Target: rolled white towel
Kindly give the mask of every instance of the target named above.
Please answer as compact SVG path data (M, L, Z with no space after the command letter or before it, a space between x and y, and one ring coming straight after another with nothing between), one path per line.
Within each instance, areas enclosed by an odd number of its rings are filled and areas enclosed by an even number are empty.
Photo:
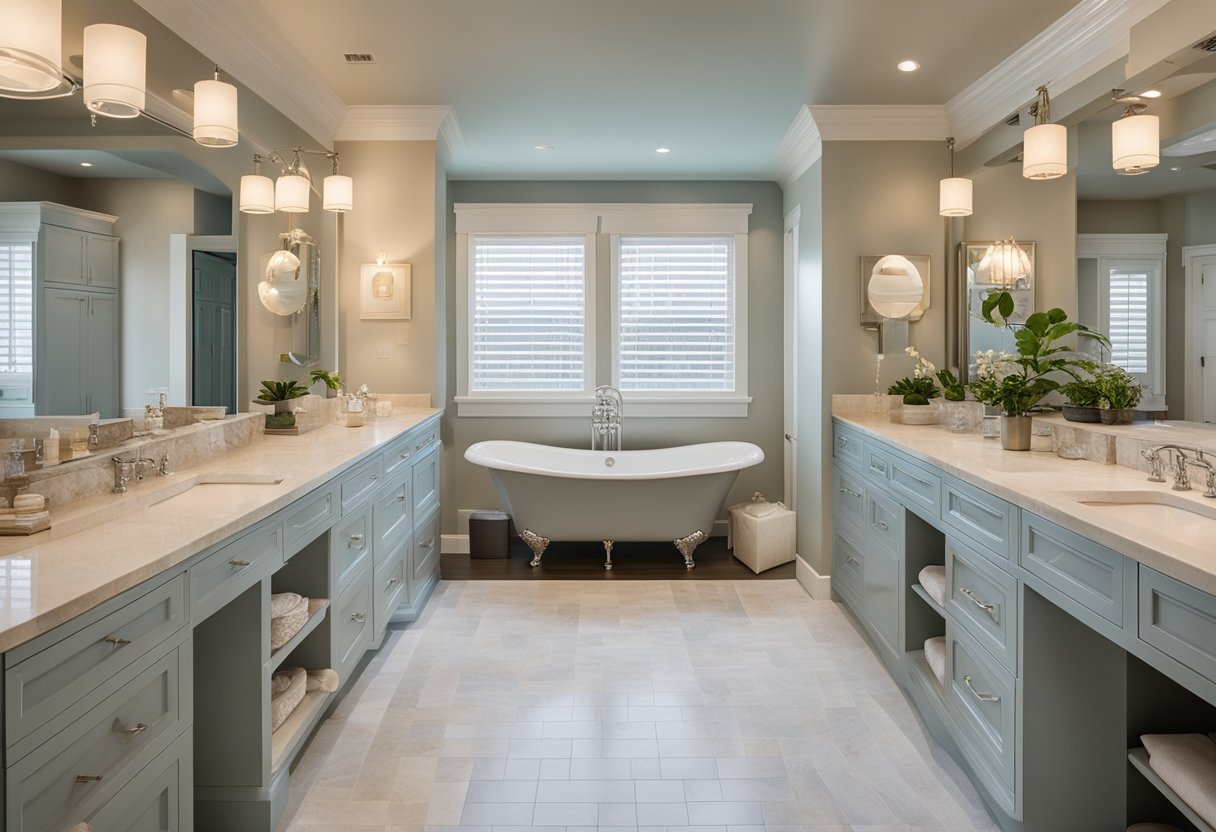
M945 573L944 566L938 565L930 565L922 569L919 574L919 581L924 590L941 606L945 606Z
M280 618L294 611L303 599L299 594L291 592L271 594L271 618Z
M924 644L925 658L940 685L945 688L946 645L944 636L927 639Z
M1140 737L1149 755L1149 765L1158 776L1177 793L1179 797L1209 824L1216 825L1216 744L1211 737L1201 734L1150 734Z
M307 676L307 691L318 691L333 692L338 689L340 682L340 678L336 671L329 669L323 669L319 670L309 670Z

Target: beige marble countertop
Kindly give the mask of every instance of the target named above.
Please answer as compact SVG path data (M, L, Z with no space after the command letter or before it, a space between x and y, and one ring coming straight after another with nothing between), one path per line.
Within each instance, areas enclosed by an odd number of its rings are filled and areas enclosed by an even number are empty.
M132 484L127 494L96 496L52 511L52 530L31 536L0 538L0 651L6 651L182 563L203 550L251 526L323 484L338 471L439 412L436 408L396 408L391 415L357 429L330 424L300 436L265 436L250 445L163 478L155 477ZM255 479L269 475L283 478L279 484L192 485L196 478Z
M1202 498L1202 482L1195 471L1192 491L1173 492L1169 483L1150 483L1144 472L1127 467L1060 458L1054 453L1004 451L998 440L982 438L978 433L954 434L937 426L913 426L893 423L883 414L835 414L834 418L1003 499L1199 589L1216 595L1216 500ZM1156 506L1138 506L1129 511L1083 503L1107 495L1094 492L1121 492L1131 502L1178 500L1213 519ZM1146 431L1165 442L1173 432L1169 428L1137 425L1122 428L1141 439Z

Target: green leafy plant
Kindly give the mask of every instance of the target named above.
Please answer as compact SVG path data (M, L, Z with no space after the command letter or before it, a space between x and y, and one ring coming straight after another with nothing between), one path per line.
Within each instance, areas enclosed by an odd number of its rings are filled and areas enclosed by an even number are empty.
M339 373L320 369L310 371L310 379L312 383L323 382L328 389L336 391L342 388L343 381Z
M959 379L948 369L940 369L937 374L937 379L941 386L944 398L948 401L955 402L961 402L965 400L966 396L966 385Z
M904 349L906 354L916 360L912 376L899 379L888 388L888 395L899 395L903 397L903 403L910 405L928 405L930 399L938 396L940 392L933 380L933 374L937 369L932 363L922 357L912 345Z
M1066 313L1058 308L1031 314L1022 325L1008 322L1015 309L1014 299L1007 290L990 294L982 303L982 317L990 323L1013 330L1017 353L991 353L977 355L977 368L980 380L970 386L977 400L1000 408L1005 415L1023 415L1036 406L1048 395L1060 388L1064 376L1080 381L1085 371L1092 372L1098 367L1092 360L1076 356L1064 340L1072 336L1091 338L1109 347L1109 339L1076 321L1069 321Z
M1093 377L1093 383L1099 395L1099 407L1115 410L1133 409L1139 404L1145 388L1140 384L1124 369L1115 365L1105 365L1096 370Z
M257 397L257 401L268 402L277 402L291 400L308 394L308 389L294 380L288 381L263 380L261 389Z
M1061 385L1060 390L1068 399L1069 403L1076 407L1095 408L1100 407L1101 394L1093 377L1074 380Z

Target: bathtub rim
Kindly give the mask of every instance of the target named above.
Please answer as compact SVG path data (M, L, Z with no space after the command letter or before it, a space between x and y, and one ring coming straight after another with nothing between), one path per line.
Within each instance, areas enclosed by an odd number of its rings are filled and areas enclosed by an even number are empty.
M613 481L673 479L742 470L762 463L765 458L763 450L753 443L738 441L721 441L643 450L611 451L596 451L512 440L485 440L469 446L463 455L467 461L491 469L558 478ZM670 467L644 471L624 471L604 466L602 460L608 457L619 459L634 459L647 455L654 456L660 452L691 452L708 454L726 448L743 452L742 457L734 457L720 462L690 467ZM597 461L598 468L585 470L545 467L504 458L501 454L492 453L495 449L520 452L535 448L556 451L562 456L575 460Z

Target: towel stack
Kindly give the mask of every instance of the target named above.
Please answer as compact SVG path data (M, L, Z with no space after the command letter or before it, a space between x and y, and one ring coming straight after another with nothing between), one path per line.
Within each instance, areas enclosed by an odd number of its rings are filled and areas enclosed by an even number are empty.
M271 595L271 649L276 650L288 642L307 622L309 615L309 599L291 592Z
M944 607L945 603L945 586L946 582L944 566L938 565L930 565L921 570L919 574L919 581L922 587L937 604Z
M934 675L943 689L946 685L945 677L946 651L945 636L927 639L924 644L925 657Z
M1174 734L1144 735L1140 738L1149 754L1149 766L1189 807L1207 823L1216 826L1216 733L1207 735L1199 734Z
M290 716L305 698L306 693L314 691L332 692L337 690L340 682L338 674L330 669L307 671L302 668L287 668L274 673L271 678L271 721L272 731L277 730Z

